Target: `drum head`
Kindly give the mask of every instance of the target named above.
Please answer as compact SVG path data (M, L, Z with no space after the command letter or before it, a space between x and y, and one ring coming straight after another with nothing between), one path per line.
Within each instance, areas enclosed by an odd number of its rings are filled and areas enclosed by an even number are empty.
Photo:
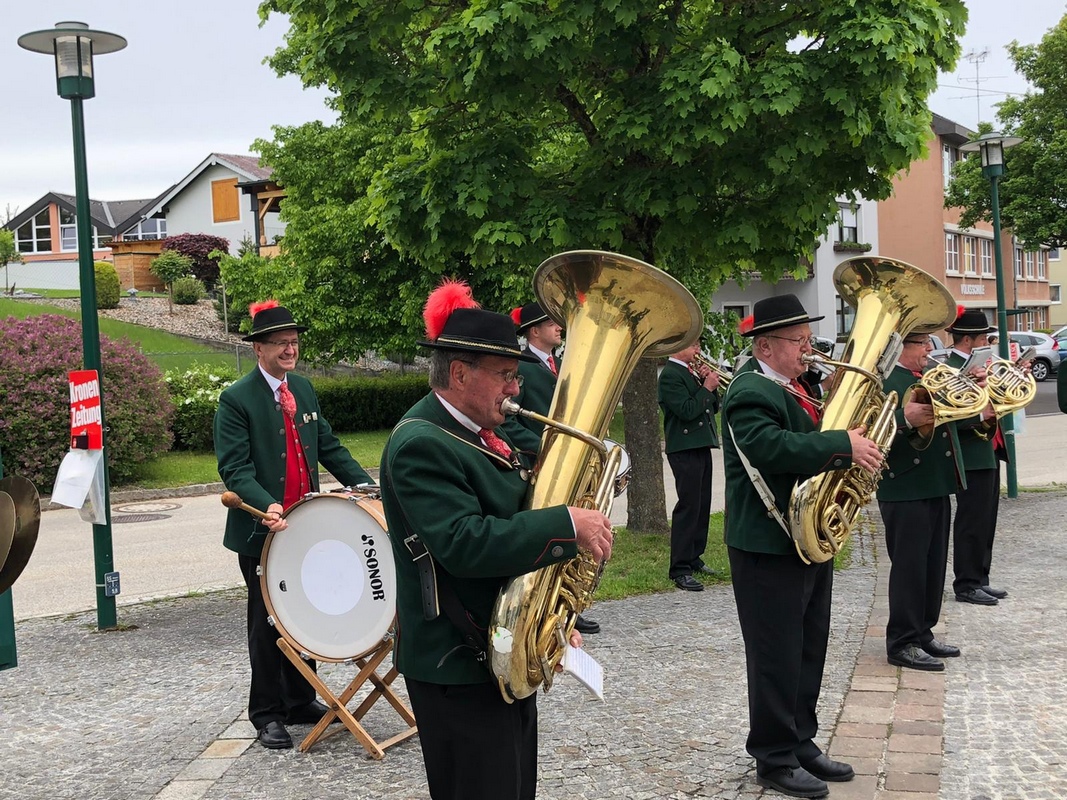
M321 661L345 661L373 651L387 634L395 618L396 580L392 549L386 533L381 501L339 494L319 494L296 503L285 513L288 529L268 536L261 559L262 569L261 582L265 603L280 633L297 649Z

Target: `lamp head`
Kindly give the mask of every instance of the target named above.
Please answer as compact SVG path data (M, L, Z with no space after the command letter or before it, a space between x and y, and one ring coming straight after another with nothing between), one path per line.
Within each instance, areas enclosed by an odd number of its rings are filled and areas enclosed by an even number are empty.
M89 29L88 25L81 22L65 21L56 23L55 28L23 34L18 40L19 46L31 51L53 55L55 59L58 94L65 99L93 97L95 93L93 75L93 55L119 51L127 46L126 38L115 34Z
M997 132L990 132L960 147L960 152L980 152L983 174L988 178L998 177L1004 173L1004 150L1022 142L1023 138L1011 136L1005 136Z

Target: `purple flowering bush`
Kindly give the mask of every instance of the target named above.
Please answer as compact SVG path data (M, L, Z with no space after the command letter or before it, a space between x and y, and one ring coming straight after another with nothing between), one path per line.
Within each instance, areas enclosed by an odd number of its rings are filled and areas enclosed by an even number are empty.
M39 315L20 320L10 317L0 320L0 442L6 474L19 474L35 483L41 492L50 492L59 465L70 444L70 434L68 373L83 366L81 328L77 321L57 315ZM120 483L136 477L138 466L169 449L171 441L169 426L174 411L159 368L124 339L116 341L101 335L102 388L111 483Z

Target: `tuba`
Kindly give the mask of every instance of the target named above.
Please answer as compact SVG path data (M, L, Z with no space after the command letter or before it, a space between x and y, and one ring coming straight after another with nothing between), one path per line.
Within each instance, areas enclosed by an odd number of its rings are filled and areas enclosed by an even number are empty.
M618 254L595 251L572 251L553 256L541 264L534 275L534 291L544 311L567 330L567 355L563 361L546 424L524 509L532 509L565 504L598 508L609 514L618 459L617 448L601 448L598 441L604 437L628 379L640 357L656 357L676 352L696 340L703 328L703 316L695 299L678 281L644 262ZM490 668L506 701L528 697L543 683L547 692L580 612L588 607L602 570L589 553L581 552L576 558L510 579L497 597L489 627Z
M819 430L846 430L865 424L868 435L886 455L896 432L895 412L899 402L895 391L884 395L881 385L901 354L903 337L914 332L931 332L945 327L956 318L956 305L950 293L939 281L918 268L897 260L879 257L857 257L839 263L833 278L838 294L857 310L854 323L840 360L833 363L838 368L825 400ZM854 465L846 469L823 472L797 484L790 497L789 527L797 552L804 563L821 563L833 558L850 535L859 515L876 492L879 478ZM813 363L823 359L810 357Z

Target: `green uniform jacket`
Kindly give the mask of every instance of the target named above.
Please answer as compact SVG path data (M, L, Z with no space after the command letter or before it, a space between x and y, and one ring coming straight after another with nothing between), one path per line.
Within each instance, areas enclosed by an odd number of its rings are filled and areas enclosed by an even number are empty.
M1067 368L1062 368L1058 371L1057 380L1057 397L1059 409L1063 413L1067 413Z
M520 360L518 370L524 381L519 393L514 399L523 408L545 416L549 414L558 377L543 362L533 363ZM518 415L508 417L502 427L517 448L528 453L536 454L539 450L544 424ZM527 347L524 352L530 352Z
M966 470L996 469L998 464L992 440L996 428L988 428L982 424L981 415L955 422L962 458ZM955 352L951 352L946 362L948 366L959 369L966 363L966 359ZM984 439L979 435L979 431L988 434Z
M724 469L726 493L725 541L728 546L747 551L776 554L796 553L793 541L774 518L769 515L737 453L738 447L761 474L771 490L777 507L788 520L788 503L794 484L823 471L851 467L851 446L847 431L835 430L820 432L797 400L773 380L757 374L757 360L752 358L740 368L727 389L722 412Z
M415 679L438 684L470 684L490 681L490 672L462 644L462 637L443 611L435 620L424 619L418 569L403 540L415 532L434 559L438 583L448 581L477 628L487 630L496 597L508 578L576 557L575 532L566 506L520 511L528 489L528 473L482 447L479 437L462 426L431 392L408 411L391 435L383 452L381 476L383 503L396 562L398 585L397 613L399 622L394 664L400 672Z
M665 451L670 453L707 447L719 448L719 438L715 423L715 414L719 409L720 402L717 392L708 391L702 383L690 370L675 362L669 360L661 371L658 382L658 401L664 415Z
M958 483L965 487L964 470L955 423L949 423L935 427L933 442L924 450L916 450L910 445L903 407L896 411L897 432L889 452L877 493L878 501L902 501L934 498L956 493ZM895 390L902 400L905 391L917 381L911 371L897 365L883 386L886 393Z
M286 443L283 414L261 370L257 367L222 392L214 421L214 439L219 473L227 489L239 495L246 504L264 511L271 503L282 503L284 494ZM288 384L297 404L296 423L309 469L312 491L318 491L318 464L322 465L342 484L349 486L374 482L339 441L322 415L315 392L308 380L294 373L288 373ZM244 555L259 558L268 532L254 517L241 509L229 509L224 538L224 547Z

